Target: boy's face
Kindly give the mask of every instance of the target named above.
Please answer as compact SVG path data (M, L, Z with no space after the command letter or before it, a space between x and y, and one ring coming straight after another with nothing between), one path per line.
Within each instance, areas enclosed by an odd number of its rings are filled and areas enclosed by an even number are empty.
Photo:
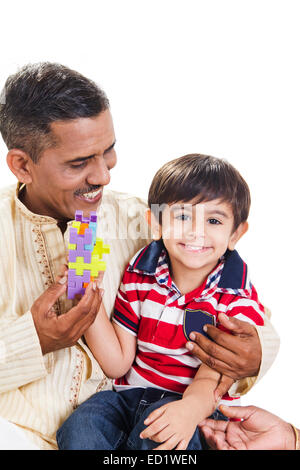
M231 207L228 203L217 200L211 201L193 205L193 201L186 203L178 203L167 205L162 214L162 224L160 228L162 238L169 255L173 270L176 268L198 270L202 273L208 274L217 265L218 261L228 248L233 250L237 241L247 229L247 224L241 224L236 231L233 232L234 222L234 217Z

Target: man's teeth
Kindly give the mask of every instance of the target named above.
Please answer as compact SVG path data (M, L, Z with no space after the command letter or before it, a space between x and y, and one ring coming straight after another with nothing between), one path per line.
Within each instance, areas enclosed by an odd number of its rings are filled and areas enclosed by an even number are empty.
M95 191L82 194L83 197L89 199L93 199L99 195L101 191L101 187L99 190Z

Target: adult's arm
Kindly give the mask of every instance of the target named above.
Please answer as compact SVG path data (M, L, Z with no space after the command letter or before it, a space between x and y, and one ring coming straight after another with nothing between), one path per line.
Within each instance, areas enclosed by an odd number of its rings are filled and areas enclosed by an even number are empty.
M16 389L26 384L44 377L47 373L47 364L44 360L32 317L31 312L29 310L17 319L9 322L0 321L0 393Z
M210 367L227 376L237 381L228 391L231 396L246 394L254 384L263 377L274 361L278 352L280 341L278 336L268 317L270 316L270 312L266 308L266 313L264 326L255 326L232 317L228 318L225 314L219 314L219 320L222 325L232 333L230 334L223 331L210 325L207 325L207 332L211 340L198 333L194 333L193 342L188 342L187 346L199 359ZM218 395L222 396L223 392L221 382ZM224 391L228 384L224 383Z
M60 316L56 315L52 308L56 301L66 291L66 284L59 280L51 286L34 302L30 310L15 320L10 322L8 316L2 316L0 323L0 393L16 389L21 386L44 377L47 373L47 358L44 354L60 349L74 345L94 320L99 310L102 298L99 289L93 289L91 284L78 304L65 314Z

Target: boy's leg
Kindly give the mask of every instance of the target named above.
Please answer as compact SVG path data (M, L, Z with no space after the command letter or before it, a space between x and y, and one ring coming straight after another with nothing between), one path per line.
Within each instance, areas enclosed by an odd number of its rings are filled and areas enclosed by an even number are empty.
M153 449L161 444L149 439L140 439L139 434L146 428L144 421L150 414L154 410L170 402L181 399L182 395L157 389L151 388L145 390L145 391L136 414L136 423L127 440L127 448L134 450L142 450ZM198 429L196 429L193 437L190 442L191 448L192 449L202 450L201 438Z
M139 396L138 389L132 389L125 392L105 391L98 392L78 407L63 424L59 429L57 433L57 441L60 450L113 450L118 448L126 440L131 428L132 422L131 415L133 415L136 407L136 395L139 402Z
M204 438L197 427L194 434L191 439L187 448L187 450L209 450L209 447L206 442ZM228 420L228 418L223 415L217 408L212 415L208 417L216 420Z
M136 414L136 423L127 440L127 449L142 450L152 449L159 446L161 444L148 439L140 439L139 434L146 428L144 421L150 414L151 412L167 403L181 399L182 396L178 394L161 390L150 388L145 390L145 392L141 398L140 404ZM198 428L196 428L187 448L187 450L205 450L209 449ZM212 419L217 419L228 420L218 409L209 417Z

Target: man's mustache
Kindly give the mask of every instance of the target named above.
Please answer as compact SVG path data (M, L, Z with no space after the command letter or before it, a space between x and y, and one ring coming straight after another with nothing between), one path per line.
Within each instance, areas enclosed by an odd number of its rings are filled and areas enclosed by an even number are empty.
M75 195L82 195L86 193L93 192L98 190L103 186L99 185L95 185L97 186L91 185L90 186L83 189L79 189L74 192Z

